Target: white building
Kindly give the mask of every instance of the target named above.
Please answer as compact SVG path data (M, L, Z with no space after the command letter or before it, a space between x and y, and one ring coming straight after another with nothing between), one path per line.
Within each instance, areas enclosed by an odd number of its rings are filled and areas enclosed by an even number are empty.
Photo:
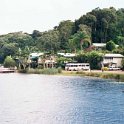
M45 54L43 53L32 53L29 55L30 59L42 56L43 55Z
M72 58L76 56L76 54L74 53L56 53L59 55L64 56L62 57Z
M92 45L94 46L96 50L102 50L102 49L106 48L106 43L93 43ZM120 46L119 45L115 45L116 48Z
M95 43L91 44L96 48L94 49L100 50L106 47L106 43Z
M37 61L37 62L41 61L41 58L39 58L45 54L43 53L31 53L28 58L28 63L31 63L33 61Z
M102 63L104 67L114 66L117 67L121 67L122 66L122 62L121 64L123 57L124 59L124 56L120 54L105 54L103 58L103 63Z
M28 64L36 64L36 66L39 65L44 65L44 67L49 68L53 68L56 64L56 60L55 56L49 56L45 55L45 58L41 57L45 54L43 53L32 53L29 55L28 62L27 60Z

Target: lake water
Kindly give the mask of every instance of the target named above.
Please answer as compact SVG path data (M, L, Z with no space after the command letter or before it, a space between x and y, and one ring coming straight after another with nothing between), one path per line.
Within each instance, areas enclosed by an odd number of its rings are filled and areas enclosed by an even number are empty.
M124 124L124 93L121 91L124 91L124 84L113 81L101 79L85 77L71 76L59 76L37 75L33 75L19 74L13 73L15 74L0 74L0 124Z

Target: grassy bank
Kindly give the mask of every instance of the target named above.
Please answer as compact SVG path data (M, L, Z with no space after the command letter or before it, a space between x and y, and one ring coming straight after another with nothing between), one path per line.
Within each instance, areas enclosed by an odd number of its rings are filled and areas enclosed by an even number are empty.
M56 74L61 73L61 68L46 68L44 69L31 69L21 70L17 71L20 73L33 74L45 74L52 75Z
M120 81L124 82L124 73L117 73L119 72L115 73L111 72L113 71L109 72L105 72L107 71L101 72L93 71L89 72L79 71L75 72L77 71L62 71L62 69L60 68L48 68L44 69L31 69L23 70L19 70L19 73L34 74L44 74L53 75L58 74L62 75L75 76L85 76L98 77L108 79L115 79L116 81Z
M77 72L70 72L70 74L74 75L87 76L98 77L108 79L115 79L115 80L124 82L124 73L122 74L115 73L111 72L107 73L108 72L100 72L102 73L98 72L86 72L81 71ZM67 74L69 75L69 72L65 72L65 70L63 73L64 75Z

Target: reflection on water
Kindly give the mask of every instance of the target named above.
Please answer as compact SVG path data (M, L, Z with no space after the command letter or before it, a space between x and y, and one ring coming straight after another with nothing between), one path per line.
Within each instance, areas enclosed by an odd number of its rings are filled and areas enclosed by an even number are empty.
M0 74L0 124L124 124L124 93L122 92L124 89L124 85L113 82L106 80L93 78L89 78L65 76L58 76L38 75L34 75L12 74Z

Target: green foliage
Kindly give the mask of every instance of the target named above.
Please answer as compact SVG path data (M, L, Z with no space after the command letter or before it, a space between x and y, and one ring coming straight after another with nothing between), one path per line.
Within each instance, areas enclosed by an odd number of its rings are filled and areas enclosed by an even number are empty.
M74 51L75 49L75 52L78 48L78 50L81 49L79 50L85 49L89 47L91 43L90 36L85 32L87 31L78 31L78 32L71 36L71 38L69 40L69 45L71 50Z
M59 26L57 27L57 31L58 30L60 35L59 39L60 43L60 48L63 50L68 49L68 40L73 33L74 23L72 21L68 20L66 21L64 21L60 22Z
M102 59L102 55L98 53L93 51L94 52L90 52L88 55L90 65L91 69L100 69L100 67Z
M0 64L6 57L11 55L13 58L17 58L21 57L24 61L26 57L27 58L28 54L34 52L48 52L53 54L57 52L58 51L69 51L78 52L84 50L86 51L90 46L92 42L99 43L107 43L107 50L112 51L115 53L120 53L124 55L124 47L123 49L124 43L124 10L123 8L116 10L115 8L111 7L109 8L105 8L103 9L97 8L89 12L73 22L69 20L67 20L60 22L58 26L55 26L53 30L42 32L35 30L31 34L20 32L10 33L5 35L1 35L0 38ZM114 43L118 44L120 46L118 49L114 49L115 47ZM113 43L111 42L110 44L110 41L114 41Z
M15 43L11 43L7 44L4 44L2 48L1 49L2 53L3 51L4 57L12 55L12 56L16 54L17 50L17 47Z
M8 41L10 43L11 42L12 43L16 43L18 48L19 47L22 49L26 47L24 46L29 46L34 45L34 42L31 36L28 34L21 32L17 32L15 33L11 33L6 35L5 37Z
M59 50L60 46L59 37L59 32L55 30L51 30L47 32L44 32L41 36L41 38L40 36L36 42L38 43L36 45L38 49L42 51L46 51L50 52Z
M117 36L117 42L120 46L124 46L124 36Z
M4 62L4 67L15 67L16 63L15 62L12 58L11 56L7 56Z
M61 73L62 69L61 71L61 68L46 68L44 69L27 69L19 70L20 73L24 73L33 74L45 74L52 75L56 74Z
M90 63L91 70L92 69L100 69L100 65L102 60L102 55L98 53L95 51L91 52L85 53L79 55L76 57L75 58L76 61L80 63Z
M101 43L106 43L106 42L111 40L115 41L118 36L124 36L124 32L123 28L124 22L123 17L124 19L124 13L123 9L116 10L115 8L111 7L109 8L105 8L103 9L97 8L93 10L85 15L81 16L78 20L75 21L75 30L79 30L79 26L82 24L84 24L90 27L91 29L92 42Z
M114 42L112 40L108 42L107 41L106 48L106 49L110 51L114 50L116 46Z
M32 38L36 39L41 36L42 36L42 33L40 31L36 30L34 30L32 34L31 33Z
M121 54L124 55L124 47L122 46L119 47L113 50L113 53Z
M91 43L90 38L86 37L88 38L85 38L82 44L82 47L84 50L90 47Z
M21 32L18 32L14 33L10 33L6 35L1 35L0 38L0 51L1 55L5 60L6 56L10 56L10 55L14 57L12 58L15 58L20 55L22 56L22 52L23 53L25 52L25 48L28 47L30 48L32 45L34 48L34 43L32 37L28 34ZM19 54L19 50L18 52L19 48L21 50L21 54Z
M75 57L75 60L80 63L88 63L89 62L88 55L87 53L81 53L83 54L79 54L79 55Z
M60 67L58 67L58 73L62 73L62 68Z
M71 62L73 60L70 58L61 57L57 58L57 67L61 67L64 68L65 67L65 63Z

